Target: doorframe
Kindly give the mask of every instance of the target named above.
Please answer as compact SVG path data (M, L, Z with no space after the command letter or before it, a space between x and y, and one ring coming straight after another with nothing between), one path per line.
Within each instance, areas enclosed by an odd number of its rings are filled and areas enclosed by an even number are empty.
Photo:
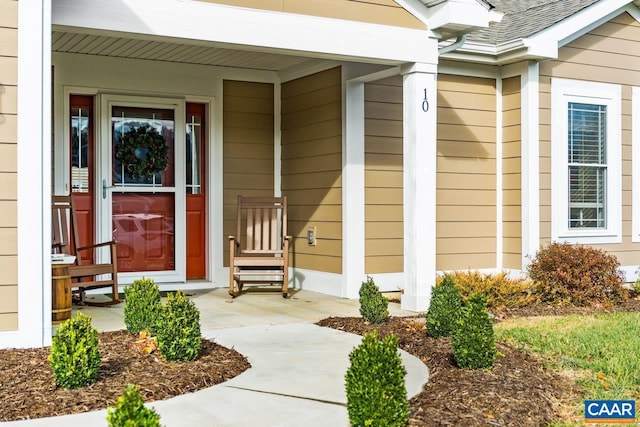
M113 239L111 210L112 202L112 191L106 191L106 199L102 195L102 180L106 178L109 189L113 188L112 175L112 160L110 154L111 137L110 114L112 105L144 108L174 109L174 160L175 186L174 257L175 269L166 271L154 271L124 272L118 274L120 284L128 284L143 276L154 279L158 283L186 283L186 200L185 177L185 147L186 143L185 108L186 99L178 97L158 97L139 95L123 95L107 93L98 93L96 129L98 137L96 151L96 172L98 179L95 180L96 202L96 238L100 241L107 241ZM107 254L99 253L98 260Z

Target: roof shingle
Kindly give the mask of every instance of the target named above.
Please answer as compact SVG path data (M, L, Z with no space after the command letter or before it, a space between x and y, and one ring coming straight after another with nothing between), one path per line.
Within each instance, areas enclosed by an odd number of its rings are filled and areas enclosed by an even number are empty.
M470 33L467 38L471 41L497 45L533 35L563 20L601 0L490 0L497 11L505 13L501 23L492 24L489 28L483 29Z

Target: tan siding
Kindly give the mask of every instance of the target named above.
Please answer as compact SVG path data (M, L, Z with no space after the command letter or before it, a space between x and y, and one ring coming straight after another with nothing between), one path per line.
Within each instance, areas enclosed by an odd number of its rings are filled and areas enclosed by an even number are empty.
M14 312L15 313L0 313L0 332L9 331L14 331L18 329L18 313Z
M342 153L341 145L342 135L341 70L339 67L282 84L282 193L289 197L289 233L295 237L292 264L296 267L336 273L342 273ZM306 241L307 229L313 226L317 227L317 247L309 246Z
M237 195L250 196L272 196L274 192L274 93L272 84L234 81L224 81L223 92L223 179L224 183L223 196L223 236L235 235ZM228 246L224 244L224 265L228 266Z
M0 331L10 331L18 329L18 317L17 236L17 97L18 7L18 1L0 0L0 270L2 274L0 278Z
M517 269L522 268L521 249L522 226L521 221L521 191L520 187L521 173L521 84L520 77L516 76L508 79L504 79L502 83L502 96L503 107L502 111L503 133L503 151L502 155L503 181L503 187L502 191L503 199L503 267ZM504 185L504 181L509 182L508 186Z
M496 105L495 80L447 75L438 75L437 174L437 213L436 266L438 270L490 268L496 266L496 150L495 141Z
M369 274L399 272L403 271L403 195L402 184L403 162L402 152L403 136L403 93L401 76L365 84L365 272Z
M631 170L631 87L640 85L640 24L626 12L606 23L560 49L559 59L542 63L540 69L540 230L541 244L549 242L551 234L551 77L558 77L622 85L622 154L623 158L622 177L622 218L622 244L593 245L617 256L622 265L637 265L640 253L640 244L631 242L631 199L630 194L632 189Z
M392 0L270 0L200 0L206 2L282 12L351 20L356 21L421 29L427 28L420 21Z

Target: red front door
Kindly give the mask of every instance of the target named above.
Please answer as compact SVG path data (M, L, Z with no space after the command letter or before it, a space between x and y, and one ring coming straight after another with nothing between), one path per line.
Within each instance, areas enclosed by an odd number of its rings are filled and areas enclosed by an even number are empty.
M117 242L118 270L122 272L167 271L176 270L175 255L175 176L174 157L175 123L174 110L170 109L111 106L112 221L113 235Z

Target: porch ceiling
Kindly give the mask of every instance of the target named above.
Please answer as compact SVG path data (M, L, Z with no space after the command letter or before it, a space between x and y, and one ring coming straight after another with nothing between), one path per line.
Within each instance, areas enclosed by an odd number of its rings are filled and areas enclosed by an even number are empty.
M52 51L57 52L82 54L111 57L139 59L240 68L274 71L279 71L304 64L312 64L321 60L300 56L241 50L209 45L184 43L176 41L165 41L146 39L135 39L110 35L100 35L54 30L52 34Z

